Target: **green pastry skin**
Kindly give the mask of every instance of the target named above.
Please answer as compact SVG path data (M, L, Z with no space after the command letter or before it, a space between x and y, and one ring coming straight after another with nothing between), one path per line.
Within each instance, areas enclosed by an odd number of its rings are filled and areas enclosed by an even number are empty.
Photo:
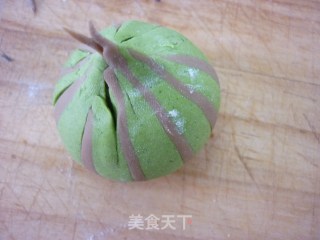
M220 89L217 75L201 51L182 35L170 29L157 25L136 21L128 21L117 27L113 26L98 33L91 23L90 28L91 38L69 31L75 38L91 47L90 50L78 49L73 52L65 65L66 72L57 84L53 95L54 113L58 129L66 148L75 160L97 174L110 179L122 181L141 181L155 178L169 174L180 168L186 160L190 158L201 149L207 141L215 124L220 103Z

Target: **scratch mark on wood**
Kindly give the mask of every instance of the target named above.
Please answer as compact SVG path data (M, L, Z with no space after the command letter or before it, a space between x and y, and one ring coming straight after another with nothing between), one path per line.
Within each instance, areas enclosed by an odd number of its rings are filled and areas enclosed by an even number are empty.
M194 9L189 9L189 14L191 14L199 24L199 26L202 30L203 28L203 32L206 33L206 37L209 37L207 38L213 40L217 43L218 43L221 48L229 58L229 60L233 62L238 69L240 69L238 62L235 60L233 54L228 51L218 38L213 33L210 27L206 22L203 21L201 17L199 17L198 13L193 10Z
M2 187L0 191L0 199L2 199L3 194L5 187Z
M305 113L303 113L303 115L308 124L309 128L311 129L313 134L315 138L318 142L320 145L320 137L318 133L317 135L316 128L314 126L314 124L313 126Z
M316 99L309 97L301 95L288 91L285 90L283 93L291 95L297 97L309 100L313 101L311 102L316 102Z
M35 0L30 0L31 7L34 14L36 14L37 10L37 6Z
M277 130L283 129L291 132L295 132L297 131L301 133L310 133L311 135L312 131L311 130L302 128L299 126L293 126L283 123L277 123L266 122L262 120L254 119L247 119L243 117L238 116L227 113L219 113L219 117L225 119L225 120L231 118L250 124L261 126L266 127L264 128L270 129L274 128ZM223 133L228 132L229 134L229 131L223 131Z
M222 34L224 31L225 20L226 16L229 3L224 3L223 12L222 10L220 22L219 26L220 24L220 30Z
M242 155L241 155L238 147L236 146L235 145L235 149L238 157L240 161L243 165L247 172L253 182L256 182L254 177L250 169L244 160Z
M17 201L16 206L17 206L25 212L27 212L27 210L24 205L20 198L18 196L12 188L10 184L7 184L8 188L16 199Z
M315 210L317 201L316 196L318 194L314 193L313 195L312 202L312 225L310 229L310 234L312 234L309 236L315 236L315 224L314 224L316 221L316 215Z
M64 207L66 211L69 209L68 207L60 196L58 192L51 183L47 180L47 182L48 184L55 194L55 195L60 201Z
M53 211L57 209L53 207L46 197L46 195L42 195L42 198L47 204L51 209L52 211L53 209ZM41 208L42 210L42 207Z
M186 182L185 171L183 171L182 174L182 186L181 197L182 201L180 207L180 211L183 212L185 211L186 204L185 203L185 196ZM170 181L167 182L170 184ZM170 186L169 184L168 186Z
M239 149L235 144L235 149L238 157L240 161L244 167L245 169L252 181L255 185L256 186L259 193L262 198L264 198L261 196L263 196L260 188L258 183L256 181L250 169L244 160L242 155L240 153Z
M251 70L245 69L241 69L241 70L233 68L232 69L228 69L222 66L216 66L216 68L219 68L220 72L225 71L223 72L230 71L230 76L240 76L244 74L250 74L256 76L267 78L272 78L275 80L287 81L291 83L292 82L293 82L305 85L311 85L311 86L319 88L320 86L320 84L318 83L310 82L301 80L297 78L291 77L293 76L287 77L273 75L269 73L256 72Z
M136 4L143 15L146 15L146 13L140 2L141 1L135 1L135 5Z
M244 160L243 156L242 156L238 147L236 143L235 134L235 130L233 125L232 127L232 138L235 150L238 158L244 167L250 178L256 187L262 199L263 197L261 196L263 196L260 188L259 185L255 179L250 169Z
M91 212L93 216L94 216L96 220L95 222L99 225L100 225L100 228L103 229L105 227L103 223L101 221L99 216L98 215L91 206L91 204L85 199L87 198L81 191L80 196L81 198L85 203L88 208Z
M74 224L73 231L73 235L72 240L76 239L75 238L76 231L77 225L77 219L76 219Z
M255 29L257 29L255 21L252 21L252 16L248 15L247 11L246 13L246 8L243 7L245 6L240 6L239 8L241 12L241 15L245 16L248 24L252 29L252 31L259 41L267 51L270 56L272 56L273 52L268 43L268 41L267 39L269 34L271 33L265 32L263 33L266 35L262 35ZM272 65L270 61L267 61L268 66L271 71L271 74L274 75L274 71ZM276 64L282 72L281 65L275 58L272 58L274 64ZM256 13L259 14L260 17L263 17L261 11L257 11L255 8ZM238 35L239 39L244 43L246 42L241 39L240 35ZM255 67L259 67L260 72L262 71L261 67L258 65Z
M42 184L41 187L39 187L35 195L33 196L33 200L26 215L25 219L27 222L30 215L32 209L37 201L39 195L41 191Z
M314 167L319 168L319 165L313 162L302 154L300 153L296 153L299 155L307 162L313 166Z
M208 169L210 160L207 148L206 146L204 150L205 156L205 165L206 165L205 169Z
M62 17L53 10L49 5L45 5L50 12L51 12L53 16L57 18L57 19L61 21L60 22L59 24L63 26L67 26L69 25L63 17ZM78 9L82 10L81 8ZM77 5L78 7L80 6L78 5Z
M8 55L4 52L1 52L1 57L7 61L9 62L13 62L15 60L13 58Z
M15 240L15 239L12 234L10 230L7 225L6 225L4 221L1 223L1 226L5 228L6 232L8 233L11 240Z

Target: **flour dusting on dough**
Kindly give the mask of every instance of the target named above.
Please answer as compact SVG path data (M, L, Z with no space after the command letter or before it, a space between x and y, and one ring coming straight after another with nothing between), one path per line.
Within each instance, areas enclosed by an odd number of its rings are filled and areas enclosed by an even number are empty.
M175 109L170 111L169 110L169 114L172 118L173 116L173 118L178 116L178 111Z
M189 68L188 71L189 75L191 79L192 80L193 80L197 77L199 70L197 69Z
M145 87L147 87L149 89L153 88L155 86L160 83L159 79L155 78L149 78L145 83Z
M186 84L187 88L188 86L189 91L191 94L195 92L195 91L199 91L203 90L203 86L198 84L199 85Z
M173 120L176 126L176 128L179 134L182 135L185 131L185 119L181 116L180 112L179 112L175 109L172 110L168 112L169 115Z
M142 97L141 96L140 92L136 89L131 89L133 90L128 91L128 95L130 96L130 98Z

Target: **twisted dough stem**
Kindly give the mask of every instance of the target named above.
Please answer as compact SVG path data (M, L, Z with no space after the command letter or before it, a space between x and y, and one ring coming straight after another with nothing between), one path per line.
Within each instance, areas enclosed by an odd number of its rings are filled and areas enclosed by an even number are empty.
M96 29L91 21L89 23L89 28L91 36L91 38L84 35L76 32L72 30L65 28L64 29L68 34L80 42L94 49L103 56L107 63L111 68L115 68L118 64L121 64L121 58L119 58L118 50L116 44L101 35Z
M120 66L125 64L125 62L121 56L120 57L119 51L117 45L108 39L102 36L95 28L92 22L90 20L89 25L90 33L92 37L92 40L97 44L102 47L103 51L102 54L105 60L110 67L114 69Z
M63 28L69 35L78 41L92 48L102 55L103 53L103 47L99 44L92 38L90 38L84 35L74 31L67 28Z

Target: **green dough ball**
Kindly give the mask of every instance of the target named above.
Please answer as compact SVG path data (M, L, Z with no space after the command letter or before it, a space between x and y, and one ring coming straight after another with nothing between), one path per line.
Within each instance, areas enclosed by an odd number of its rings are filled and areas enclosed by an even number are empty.
M67 30L73 37L89 46L75 50L65 65L65 73L56 85L53 97L57 126L66 148L75 160L96 173L107 178L122 181L137 181L151 179L169 174L180 168L186 160L190 158L204 146L210 136L216 120L220 102L220 89L217 75L202 52L185 37L173 30L157 25L136 21L128 21L117 27L113 26L98 33L91 23L90 27L91 39L80 34Z

